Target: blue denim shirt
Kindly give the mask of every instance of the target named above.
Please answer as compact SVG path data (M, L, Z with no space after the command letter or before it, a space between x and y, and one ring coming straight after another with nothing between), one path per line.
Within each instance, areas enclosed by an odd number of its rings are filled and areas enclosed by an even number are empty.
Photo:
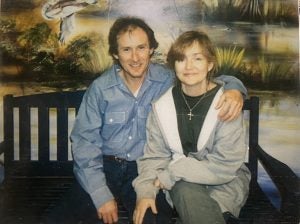
M107 186L103 169L102 155L113 155L131 161L141 157L146 138L146 120L151 107L151 101L157 98L173 84L174 74L168 69L161 65L155 64L150 64L146 77L136 97L132 94L118 74L119 66L115 65L109 70L96 79L87 90L84 96L71 133L72 149L74 164L74 172L81 186L90 194L95 205L98 208L107 201L112 199L113 197Z
M107 71L94 81L87 90L84 96L71 133L72 149L74 164L74 172L77 179L81 185L90 195L96 208L98 208L107 201L114 198L107 185L103 168L102 155L113 155L131 161L133 161L142 156L146 137L146 120L151 107L151 102L156 99L172 85L174 80L174 73L162 65L156 64L150 64L146 77L136 97L129 90L118 74L119 69L119 65L114 65ZM243 85L238 79L228 76L224 76L219 78L230 85L224 86L231 89L238 89L245 94L246 92Z

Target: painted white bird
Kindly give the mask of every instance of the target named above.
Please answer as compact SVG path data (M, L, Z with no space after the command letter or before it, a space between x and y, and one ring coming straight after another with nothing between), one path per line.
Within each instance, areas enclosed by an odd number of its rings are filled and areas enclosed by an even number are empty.
M65 43L65 41L74 30L75 28L75 13L80 11L89 5L95 4L99 1L97 0L48 0L42 7L42 15L46 20L60 19L60 27L59 40L61 43Z

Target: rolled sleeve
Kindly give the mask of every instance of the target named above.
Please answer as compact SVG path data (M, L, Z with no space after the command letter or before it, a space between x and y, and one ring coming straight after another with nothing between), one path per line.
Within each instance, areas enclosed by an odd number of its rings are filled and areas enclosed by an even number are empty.
M101 207L104 203L113 199L114 199L114 197L111 192L107 186L103 186L103 187L98 189L90 194L90 195L95 206L97 208Z
M244 98L246 98L248 94L247 90L243 83L237 78L233 76L223 75L219 75L221 76L216 77L216 80L219 80L225 83L224 88L226 90L233 89L237 90L241 92Z

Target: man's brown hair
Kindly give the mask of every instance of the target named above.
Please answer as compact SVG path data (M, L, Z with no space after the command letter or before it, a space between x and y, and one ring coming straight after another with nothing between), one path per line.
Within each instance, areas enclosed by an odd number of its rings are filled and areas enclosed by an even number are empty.
M158 43L156 39L155 40L154 32L142 19L135 17L121 17L116 20L110 29L109 34L108 40L109 42L109 54L112 56L118 54L118 45L117 40L119 35L128 31L131 29L140 28L145 31L147 35L150 49L154 49L154 50L158 47Z

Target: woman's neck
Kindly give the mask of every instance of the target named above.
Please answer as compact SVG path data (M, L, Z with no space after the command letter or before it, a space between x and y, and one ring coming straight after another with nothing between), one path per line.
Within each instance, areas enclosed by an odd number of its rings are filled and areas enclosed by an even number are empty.
M181 84L182 88L182 90L186 95L194 97L199 96L205 93L215 87L217 85L214 83L209 81L205 81L201 86L197 85L193 86Z

